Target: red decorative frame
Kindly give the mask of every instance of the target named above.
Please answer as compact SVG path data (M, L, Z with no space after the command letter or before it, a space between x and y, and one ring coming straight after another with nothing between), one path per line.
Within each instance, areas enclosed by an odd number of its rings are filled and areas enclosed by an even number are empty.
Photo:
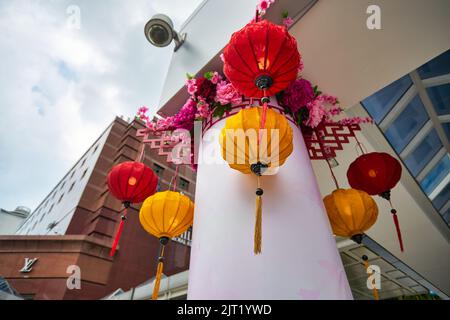
M324 123L313 129L308 127L300 127L311 160L322 160L336 157L336 151L343 150L343 145L349 143L351 137L355 137L355 132L361 130L359 124L346 125L342 125L334 123ZM152 132L147 129L140 129L137 133L137 137L143 137L143 143L148 144L151 149L158 149L158 154L167 157L167 162L173 162L172 155L172 149L181 142L177 141L174 142L171 136L168 132ZM260 99L244 99L242 104L233 106L230 111L225 112L222 118L213 117L212 115L207 119L202 122L202 135L218 122L233 115L238 113L242 109L247 108L260 103ZM290 115L286 113L283 107L276 105L269 105L269 107L277 110L282 114L292 123L298 127L294 120Z

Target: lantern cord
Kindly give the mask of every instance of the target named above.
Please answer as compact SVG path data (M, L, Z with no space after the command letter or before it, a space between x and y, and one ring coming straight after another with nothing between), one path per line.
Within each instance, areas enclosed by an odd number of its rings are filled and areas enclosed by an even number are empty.
M262 241L262 198L263 190L261 187L260 175L257 176L256 205L255 217L254 238L254 254L256 255L261 253Z
M152 295L152 300L156 300L158 299L159 291L160 284L163 271L164 252L165 246L164 244L160 244L160 252L158 260L157 270L155 278L155 282Z
M359 140L357 137L356 132L354 136L357 143L356 146L355 145L357 155L359 155L358 150L359 149L362 155L366 154L367 152L366 148L365 147Z
M139 153L138 152L138 156L136 160L138 162L143 162L144 153L145 149L145 144L142 140L142 142Z
M175 173L174 174L169 185L169 190L176 191L177 187L177 179L179 171L179 165L176 165Z
M373 283L371 283L373 296L375 300L379 300L379 296L378 291ZM366 273L369 267L368 261L366 260L364 260L364 264L366 271Z
M390 199L388 200L389 202L391 207L391 211L393 218L399 243L401 252L405 251L404 250L404 247L399 222L397 214L397 210L393 208L392 204Z
M337 189L341 189L340 188L339 186L336 178L333 171L328 159L324 160L326 161L328 166L333 179L336 187Z
M128 205L125 204L125 207L122 213L121 219L118 230L115 237L112 247L110 251L110 257L112 257L114 256L120 239L123 228L126 218L127 211Z
M258 140L258 146L262 139L262 130L265 129L267 112L268 108L268 97L266 97L266 89L264 89L263 91L263 95L264 97L262 99L263 103L263 107L261 116L261 120L260 124Z

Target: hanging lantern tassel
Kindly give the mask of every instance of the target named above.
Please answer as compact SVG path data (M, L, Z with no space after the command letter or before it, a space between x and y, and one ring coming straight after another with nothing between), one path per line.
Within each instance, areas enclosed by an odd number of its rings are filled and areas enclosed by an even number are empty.
M398 239L400 247L401 252L404 252L404 248L403 243L402 236L401 232L398 218L397 214L397 210L393 208L393 206L391 200L391 192L389 191L383 193L381 195L379 195L388 201L391 207L391 212L395 226Z
M158 258L158 262L156 275L155 278L155 282L152 295L152 300L157 300L158 298L161 279L163 271L164 253L165 245L169 242L169 238L165 237L161 237L160 240L160 253Z
M261 253L262 241L262 200L263 190L260 185L260 176L257 176L256 203L255 219L254 238L254 252L255 254L259 254Z
M372 289L373 296L375 300L379 300L379 296L378 291L374 285L373 284ZM368 261L368 257L365 255L362 256L362 257L366 271L366 273L369 267Z
M124 206L125 208L121 217L121 221L113 243L112 247L110 251L110 257L113 257L115 254L123 228L124 224L126 220L127 209L130 207L130 203L128 202L124 202Z
M399 222L396 209L392 208L391 210L391 211L396 229L398 239L400 247L401 252L405 251L404 250L403 242L402 240L402 236L399 224ZM392 205L390 206L392 207Z
M255 217L254 238L254 254L260 254L262 250L261 251L262 245L262 200L263 190L261 187L261 181L262 170L268 167L268 166L260 162L255 163L257 164L252 164L251 167L252 172L257 176L256 203Z

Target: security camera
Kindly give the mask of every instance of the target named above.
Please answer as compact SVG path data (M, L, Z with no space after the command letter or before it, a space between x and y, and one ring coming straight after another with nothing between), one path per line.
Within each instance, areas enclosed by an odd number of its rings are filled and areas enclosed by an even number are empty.
M153 45L157 47L165 47L169 45L174 39L175 43L174 51L178 50L184 42L186 38L186 33L178 34L173 28L173 24L170 18L163 14L156 14L149 20L145 26L145 35L148 41Z

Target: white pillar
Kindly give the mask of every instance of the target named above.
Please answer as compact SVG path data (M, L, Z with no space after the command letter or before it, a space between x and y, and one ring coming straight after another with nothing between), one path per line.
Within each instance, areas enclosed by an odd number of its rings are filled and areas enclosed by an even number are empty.
M188 299L352 299L351 292L325 211L302 135L298 129L292 125L294 132L294 151L275 176L262 176L263 199L262 236L262 254L255 256L253 252L253 234L255 218L255 199L256 179L255 175L245 175L230 168L225 163L217 164L222 159L217 133L224 125L225 120L221 120L205 133L199 156L207 160L216 159L216 164L202 163L198 166L195 209L189 278Z

